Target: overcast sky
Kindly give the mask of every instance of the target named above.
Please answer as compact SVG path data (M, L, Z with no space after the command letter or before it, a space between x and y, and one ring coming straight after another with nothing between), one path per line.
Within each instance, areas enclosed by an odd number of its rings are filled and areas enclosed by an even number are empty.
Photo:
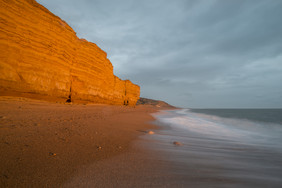
M182 107L211 108L282 108L282 0L141 0L37 0L44 6L67 22L76 32L79 37L95 43L106 52L114 67L114 74L123 79L128 79L141 86L141 97L164 100L173 105Z

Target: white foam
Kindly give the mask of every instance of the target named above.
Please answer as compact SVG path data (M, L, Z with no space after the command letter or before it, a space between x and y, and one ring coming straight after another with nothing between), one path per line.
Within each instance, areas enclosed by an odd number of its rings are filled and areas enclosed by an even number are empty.
M211 136L215 136L236 137L240 137L241 135L237 133L233 130L227 128L223 125L209 121L195 117L181 116L177 117L161 118L159 120L164 123L172 125L175 127L184 129L202 134L210 135Z
M161 115L160 114L155 116L159 121L169 126L173 129L180 129L183 131L187 131L192 132L209 137L220 139L226 139L230 140L246 142L251 143L262 143L269 144L267 142L279 139L279 135L281 135L281 132L274 131L270 129L256 123L244 120L223 118L215 116L196 113L189 112L189 109L180 109L182 110L169 111L165 114ZM270 143L274 145L276 143Z

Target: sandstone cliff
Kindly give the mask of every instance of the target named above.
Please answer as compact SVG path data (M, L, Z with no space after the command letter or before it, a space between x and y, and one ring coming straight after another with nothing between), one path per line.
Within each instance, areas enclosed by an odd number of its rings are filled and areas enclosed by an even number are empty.
M103 51L95 44L78 38L72 28L65 22L34 0L0 0L0 48L1 52L0 59L0 93L4 93L11 92L20 94L27 93L32 93L37 95L48 96L58 99L69 99L74 102L85 101L90 101L96 103L101 103L123 105L135 105L139 98L140 90L139 86L135 85L128 80L121 80L113 74L113 67L111 63L107 58L107 54Z

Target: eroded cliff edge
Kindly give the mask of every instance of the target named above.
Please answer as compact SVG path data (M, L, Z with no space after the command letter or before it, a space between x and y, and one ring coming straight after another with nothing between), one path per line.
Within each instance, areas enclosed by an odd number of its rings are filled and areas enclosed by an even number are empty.
M23 0L19 1L13 0L0 0L0 47L1 51L0 60L0 93L5 93L10 92L22 94L23 93L32 93L37 95L48 96L60 99L67 99L71 98L72 101L89 101L95 103L101 103L123 105L135 105L140 96L140 87L127 80L121 80L113 74L113 67L111 63L107 58L107 54L95 44L78 38L72 28L65 22L34 0Z

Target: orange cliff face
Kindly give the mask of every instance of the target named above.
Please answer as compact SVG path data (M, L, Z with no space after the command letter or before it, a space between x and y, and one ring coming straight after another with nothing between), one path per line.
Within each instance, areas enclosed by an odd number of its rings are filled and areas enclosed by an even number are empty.
M75 102L84 101L88 101L96 103L100 103L132 106L136 104L140 94L140 87L127 80L121 80L113 74L113 67L111 63L107 58L107 54L103 51L95 44L78 38L73 30L68 24L39 4L34 0L24 0L20 1L12 0L0 0L0 47L1 51L0 60L0 94L11 92L20 94L29 93L37 95L48 96L59 99L70 99Z

